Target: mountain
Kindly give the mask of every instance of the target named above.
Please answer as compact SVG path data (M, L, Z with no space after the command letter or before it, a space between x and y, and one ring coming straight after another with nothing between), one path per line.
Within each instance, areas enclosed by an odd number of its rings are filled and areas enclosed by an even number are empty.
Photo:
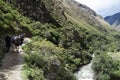
M9 34L13 35L22 33L26 33L26 36L31 38L32 41L25 46L23 48L25 52L25 65L23 71L24 74L28 80L40 80L38 79L45 80L76 80L74 73L82 66L89 63L92 59L91 54L95 53L99 55L104 54L109 51L111 52L118 51L120 50L118 46L119 46L118 42L120 38L120 34L113 29L112 29L110 25L104 21L104 19L94 11L85 5L75 2L77 1L71 0L0 0L0 35L1 41L0 43L4 45L5 44L1 43L5 35L5 34ZM105 71L99 70L102 71L98 73L98 77L99 76L104 74L101 73ZM3 53L0 59L2 59L5 54L4 54L2 50L0 50L2 54ZM109 75L111 74L106 74Z
M118 31L120 31L120 12L115 14L114 15L105 17L104 19L111 25Z
M67 19L70 18L74 19L77 23L79 20L79 24L81 21L81 25L84 22L88 22L86 23L91 25L89 26L92 26L97 29L101 30L101 31L105 29L103 28L108 28L110 27L105 27L103 26L108 26L103 19L92 10L88 7L82 4L80 4L73 0L52 0L51 2L48 0L43 0L39 1L41 0L33 1L20 1L12 0L8 1L10 0L4 0L7 1L10 3L15 4L13 5L19 8L23 10L22 11L24 14L25 15L34 19L35 20L40 21L42 23L49 22L54 24L58 26L60 26L64 25ZM102 24L101 22L102 20ZM27 4L28 3L30 4Z

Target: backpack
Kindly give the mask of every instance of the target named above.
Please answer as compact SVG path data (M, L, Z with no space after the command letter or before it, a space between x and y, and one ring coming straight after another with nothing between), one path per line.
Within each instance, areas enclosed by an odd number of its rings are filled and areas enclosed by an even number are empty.
M15 37L14 42L15 45L18 46L20 45L20 38L19 37Z
M20 37L22 39L24 39L24 34L21 34Z

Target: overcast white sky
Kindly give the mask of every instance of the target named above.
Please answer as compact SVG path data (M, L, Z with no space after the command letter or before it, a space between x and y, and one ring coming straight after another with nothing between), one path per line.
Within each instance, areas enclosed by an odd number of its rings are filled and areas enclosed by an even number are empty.
M99 14L103 16L104 17L105 16L112 15L118 12L120 12L120 0L76 0L76 1L86 5L95 11Z

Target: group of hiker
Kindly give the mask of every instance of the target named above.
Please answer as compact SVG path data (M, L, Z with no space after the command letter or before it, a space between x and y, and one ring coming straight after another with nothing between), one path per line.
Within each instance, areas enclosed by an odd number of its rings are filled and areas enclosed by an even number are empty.
M17 53L19 53L19 45L20 47L23 43L25 35L25 33L23 33L19 35L6 35L5 37L5 41L6 45L5 43L6 51L7 52L9 52L11 45L13 49L14 48L15 48Z

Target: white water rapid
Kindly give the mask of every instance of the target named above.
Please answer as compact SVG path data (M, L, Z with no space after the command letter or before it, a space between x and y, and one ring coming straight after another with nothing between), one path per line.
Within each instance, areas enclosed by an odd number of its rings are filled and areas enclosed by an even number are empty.
M94 80L94 71L92 69L92 59L91 62L88 64L84 66L76 73L75 73L77 80ZM91 56L94 57L94 54Z

